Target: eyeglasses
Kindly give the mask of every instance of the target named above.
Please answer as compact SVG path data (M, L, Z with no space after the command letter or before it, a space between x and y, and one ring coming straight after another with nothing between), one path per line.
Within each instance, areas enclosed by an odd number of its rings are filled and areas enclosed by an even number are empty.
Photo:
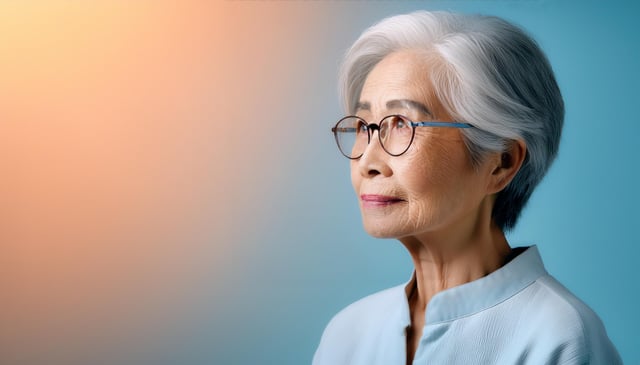
M334 134L336 142L341 153L346 157L350 159L359 159L363 154L367 146L370 142L373 131L377 130L380 144L387 153L392 156L399 156L405 153L409 148L414 138L416 127L437 127L460 128L472 128L472 124L456 122L428 121L414 122L402 115L390 115L383 118L378 124L368 123L362 118L355 116L347 116L339 120L331 130Z

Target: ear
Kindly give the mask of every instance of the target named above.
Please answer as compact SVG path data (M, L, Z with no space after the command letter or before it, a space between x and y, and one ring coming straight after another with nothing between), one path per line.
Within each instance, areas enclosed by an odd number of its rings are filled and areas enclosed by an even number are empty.
M504 189L513 179L523 164L526 154L526 144L521 140L515 140L510 143L507 149L498 156L496 156L494 167L494 169L491 174L489 187L489 193L496 193Z

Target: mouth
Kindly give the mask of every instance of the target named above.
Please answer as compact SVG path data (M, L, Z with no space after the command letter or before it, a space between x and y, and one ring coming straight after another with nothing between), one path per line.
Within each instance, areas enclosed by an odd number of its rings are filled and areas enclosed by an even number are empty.
M363 207L368 208L385 207L393 205L405 201L396 197L390 196L371 194L361 194L360 197Z

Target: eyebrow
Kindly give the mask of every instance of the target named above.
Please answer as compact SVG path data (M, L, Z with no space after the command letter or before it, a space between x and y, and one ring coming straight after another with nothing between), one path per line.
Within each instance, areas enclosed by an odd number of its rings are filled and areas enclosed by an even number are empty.
M388 109L400 108L411 109L415 109L430 116L432 116L431 112L427 106L422 103L413 100L405 99L398 100L391 100L386 103Z
M358 111L360 110L369 111L371 110L370 104L367 102L362 102L360 101L356 103L356 107L355 110Z
M385 106L389 109L397 109L401 108L410 109L414 109L433 117L433 115L427 106L422 103L413 100L407 99L395 99L387 102ZM361 110L370 111L371 107L370 103L366 102L358 102L356 105L356 110Z

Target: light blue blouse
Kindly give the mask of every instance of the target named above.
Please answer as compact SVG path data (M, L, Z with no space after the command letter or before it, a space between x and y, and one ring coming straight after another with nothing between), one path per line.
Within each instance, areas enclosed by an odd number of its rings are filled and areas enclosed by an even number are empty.
M430 300L426 313L426 324L412 364L605 364L609 365L622 364L618 353L608 337L601 321L594 312L546 272L536 246L531 246L497 271L477 280L440 292ZM404 284L366 297L346 307L332 319L325 330L313 360L313 365L375 365L406 364L406 346L405 329L411 324Z

